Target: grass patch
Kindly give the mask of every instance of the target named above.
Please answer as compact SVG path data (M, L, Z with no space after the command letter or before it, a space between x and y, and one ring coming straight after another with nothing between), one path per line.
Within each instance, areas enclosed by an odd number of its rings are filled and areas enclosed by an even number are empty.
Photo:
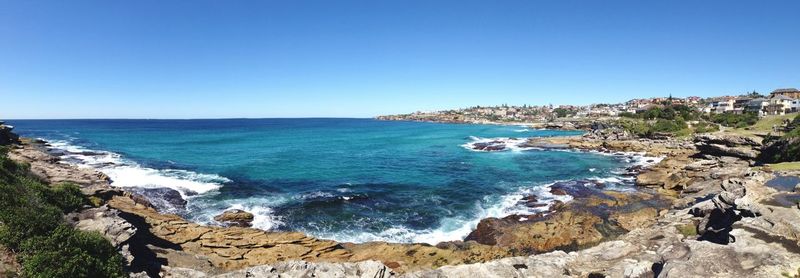
M98 207L102 205L103 204L103 200L100 198L95 196L91 196L86 200L94 207Z
M773 130L773 126L781 126L785 120L792 120L798 114L794 113L783 115L766 116L760 119L756 124L751 127L751 130L771 132Z
M698 235L696 226L692 224L683 224L678 226L677 227L678 231L683 235L687 237L694 237Z
M780 115L776 115L766 116L760 119L753 125L749 127L745 128L738 128L730 130L731 132L742 135L748 135L765 134L773 132L773 126L781 126L786 119L791 120L799 114L795 113L790 113L792 114Z
M800 269L799 267L795 273L783 272L781 273L783 277L792 278L800 278Z
M794 162L787 162L771 164L767 164L764 166L767 166L774 171L783 171L800 170L800 162L796 161Z

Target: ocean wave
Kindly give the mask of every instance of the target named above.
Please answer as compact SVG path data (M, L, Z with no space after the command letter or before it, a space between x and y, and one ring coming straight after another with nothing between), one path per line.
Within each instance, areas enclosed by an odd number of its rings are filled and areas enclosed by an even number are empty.
M113 152L89 149L64 140L47 141L50 146L48 151L61 158L63 162L87 168L93 168L105 174L111 178L111 185L115 187L170 188L178 191L184 199L217 190L230 180L220 175L199 173L187 170L173 169L156 169L144 167L133 161L124 158L119 154Z
M112 181L111 185L117 187L137 187L150 188L167 187L179 191L184 198L207 193L218 189L222 187L222 183L231 181L218 175L204 174L183 170L160 170L133 165L123 165L101 169L101 171L110 177Z
M485 138L473 136L469 136L471 142L460 145L468 150L480 152L503 151L511 151L516 152L537 149L542 149L535 147L528 147L524 144L529 140L526 138L500 137L490 138Z
M413 229L400 225L396 225L379 232L369 232L349 230L327 231L304 230L304 232L319 238L335 240L341 242L352 242L359 243L377 241L400 243L425 243L434 245L441 242L462 240L477 227L478 223L485 218L494 217L500 218L511 215L529 215L539 213L546 213L556 201L565 202L572 200L570 195L555 195L550 192L551 186L559 182L552 183L543 184L522 188L510 194L502 196L497 200L490 200L489 196L485 198L483 204L492 204L487 207L476 201L475 208L476 213L469 216L443 218L437 228L423 229ZM520 203L524 197L530 195L536 195L538 200L543 205L538 207L527 207Z
M547 184L530 187L524 187L512 193L504 195L501 202L488 210L489 217L503 217L511 215L527 215L546 212L550 210L551 206L557 201L565 203L574 199L568 195L556 195L550 192L553 185L570 181L556 181ZM544 205L537 207L531 207L523 204L523 198L531 195L536 196L537 201Z
M378 233L356 233L345 231L334 233L314 235L319 238L335 240L341 242L347 242L360 243L377 241L397 243L425 243L433 245L442 242L457 240L461 240L473 230L475 226L469 225L465 225L459 221L452 221L456 228L451 230L447 228L448 224L444 224L442 228L434 229L415 230L402 226L395 226L382 231ZM473 224L477 225L477 221ZM442 222L449 222L445 220Z
M254 216L252 224L251 222L253 228L264 230L271 230L285 224L281 220L281 218L275 215L273 209L267 206L261 205L242 203L235 203L223 210L213 213L214 215L218 215L225 211L235 209L243 210L252 213Z
M572 149L569 148L565 149L550 149L548 150L555 151L579 153L590 153L598 155L609 156L621 158L622 162L627 164L631 166L637 166L643 168L647 168L659 163L666 157L664 156L649 156L644 152L614 152L594 150L588 150Z
M596 154L619 157L624 164L621 168L612 170L606 175L601 175L573 180L560 180L542 184L534 184L524 185L514 192L503 195L498 198L489 196L485 197L483 204L476 204L476 213L468 217L456 217L442 219L438 227L430 229L412 229L402 226L394 226L377 233L346 231L330 232L304 231L317 237L347 242L360 242L379 241L403 243L421 243L436 244L442 242L457 240L462 240L475 229L481 220L490 217L501 218L512 215L521 215L520 221L527 220L526 215L545 214L551 212L552 206L558 202L566 203L574 198L569 195L556 195L551 192L552 186L599 186L606 190L625 191L635 190L635 176L630 175L641 169L649 167L660 162L664 157L654 157L648 156L644 153L630 152L612 152L565 150L571 152L588 152ZM474 141L461 146L472 150L470 143L497 141L505 143L524 143L525 139L501 138L490 138L470 137ZM535 205L531 206L524 199L529 196L536 196ZM534 148L511 147L511 151L533 149ZM589 172L600 174L597 168L590 168Z
M515 132L529 132L530 130L526 128L524 129L519 129L513 131Z

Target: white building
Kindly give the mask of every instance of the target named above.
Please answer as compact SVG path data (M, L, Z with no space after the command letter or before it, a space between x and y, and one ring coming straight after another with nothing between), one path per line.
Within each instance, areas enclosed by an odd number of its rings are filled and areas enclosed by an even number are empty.
M729 99L724 99L710 102L708 106L706 106L703 110L703 112L710 113L721 113L732 112L734 109L734 105L735 99L731 98Z
M768 103L764 109L765 113L768 115L784 115L788 111L786 110L791 110L791 106L793 99L783 95L775 95L768 99Z
M792 113L799 112L800 112L800 99L795 99L791 101L788 112Z
M756 113L759 115L757 116L763 116L767 114L766 111L766 107L769 106L769 101L766 99L760 98L756 98L758 99L753 99L748 102L745 108L745 112Z

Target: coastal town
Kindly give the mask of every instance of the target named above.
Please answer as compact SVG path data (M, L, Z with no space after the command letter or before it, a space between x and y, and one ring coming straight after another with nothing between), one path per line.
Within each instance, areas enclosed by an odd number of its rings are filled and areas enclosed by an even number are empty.
M781 88L764 95L755 91L733 96L724 96L704 98L693 96L681 98L671 96L635 99L615 104L594 104L582 106L572 105L535 105L511 106L507 105L493 106L477 106L466 108L440 111L426 112L420 111L408 114L377 116L382 120L399 120L459 123L541 123L557 121L579 121L585 119L591 119L611 117L618 117L632 114L643 113L654 108L662 108L668 105L682 105L707 114L753 114L759 117L774 115L784 115L800 111L800 90L793 88Z

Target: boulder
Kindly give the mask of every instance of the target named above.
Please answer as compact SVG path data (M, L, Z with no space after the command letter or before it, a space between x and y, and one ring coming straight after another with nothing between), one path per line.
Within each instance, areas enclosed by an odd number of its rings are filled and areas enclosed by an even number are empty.
M598 228L603 221L597 216L587 212L566 210L554 213L546 217L539 217L531 221L515 221L511 219L486 218L480 221L477 228L467 236L465 240L473 240L479 243L514 249L521 253L545 252L563 248L573 248L602 241L604 237Z
M725 180L722 184L723 191L713 198L696 204L688 211L694 216L702 218L697 226L697 230L700 235L699 239L721 244L727 244L734 240L730 235L734 223L742 219L743 215L746 216L753 215L753 213L744 209L737 207L736 201L746 195L746 189L742 180L738 178L732 178Z
M74 212L65 216L66 221L78 230L99 232L105 238L110 241L113 246L118 247L122 245L127 241L134 236L137 230L132 224L119 216L119 211L110 208L106 205L100 207L87 209L79 212Z
M636 178L636 183L638 186L649 187L663 187L670 173L663 171L655 169L651 169L643 172L639 174Z
M506 146L505 142L497 140L493 141L487 142L480 142L472 144L472 149L476 150L487 151L499 151L503 150L507 147Z
M233 210L228 210L219 215L215 216L213 220L220 222L229 226L250 227L251 223L254 219L254 214L242 210L236 209L231 209Z
M13 128L13 126L6 125L2 123L0 123L0 145L18 144L20 142L19 140L19 136L16 134L12 132Z
M729 135L722 136L707 134L702 134L694 137L695 146L701 155L720 156L729 156L749 160L755 160L759 155L759 149L762 144L747 136Z
M751 147L732 147L720 144L698 143L697 142L696 147L701 153L710 155L715 156L730 156L750 160L756 159L760 153Z
M703 134L699 134L694 137L694 141L697 143L703 143L724 145L730 147L745 146L758 147L762 145L762 144L751 137L736 135L721 135Z
M463 240L468 241L475 241L479 243L489 245L493 245L497 244L497 237L501 234L500 230L505 226L513 224L513 221L491 217L480 220L475 230L474 230Z
M654 221L658 215L658 211L654 208L650 207L646 207L640 209L632 210L628 212L616 212L612 213L609 219L618 223L619 226L628 231L634 230L634 229L646 226Z
M550 192L551 194L560 196L567 195L567 193L564 189L556 187L554 187L550 189Z
M170 188L162 187L160 188L129 188L128 191L141 195L135 197L134 200L153 207L157 209L158 211L168 213L177 213L186 209L187 202L178 191Z

